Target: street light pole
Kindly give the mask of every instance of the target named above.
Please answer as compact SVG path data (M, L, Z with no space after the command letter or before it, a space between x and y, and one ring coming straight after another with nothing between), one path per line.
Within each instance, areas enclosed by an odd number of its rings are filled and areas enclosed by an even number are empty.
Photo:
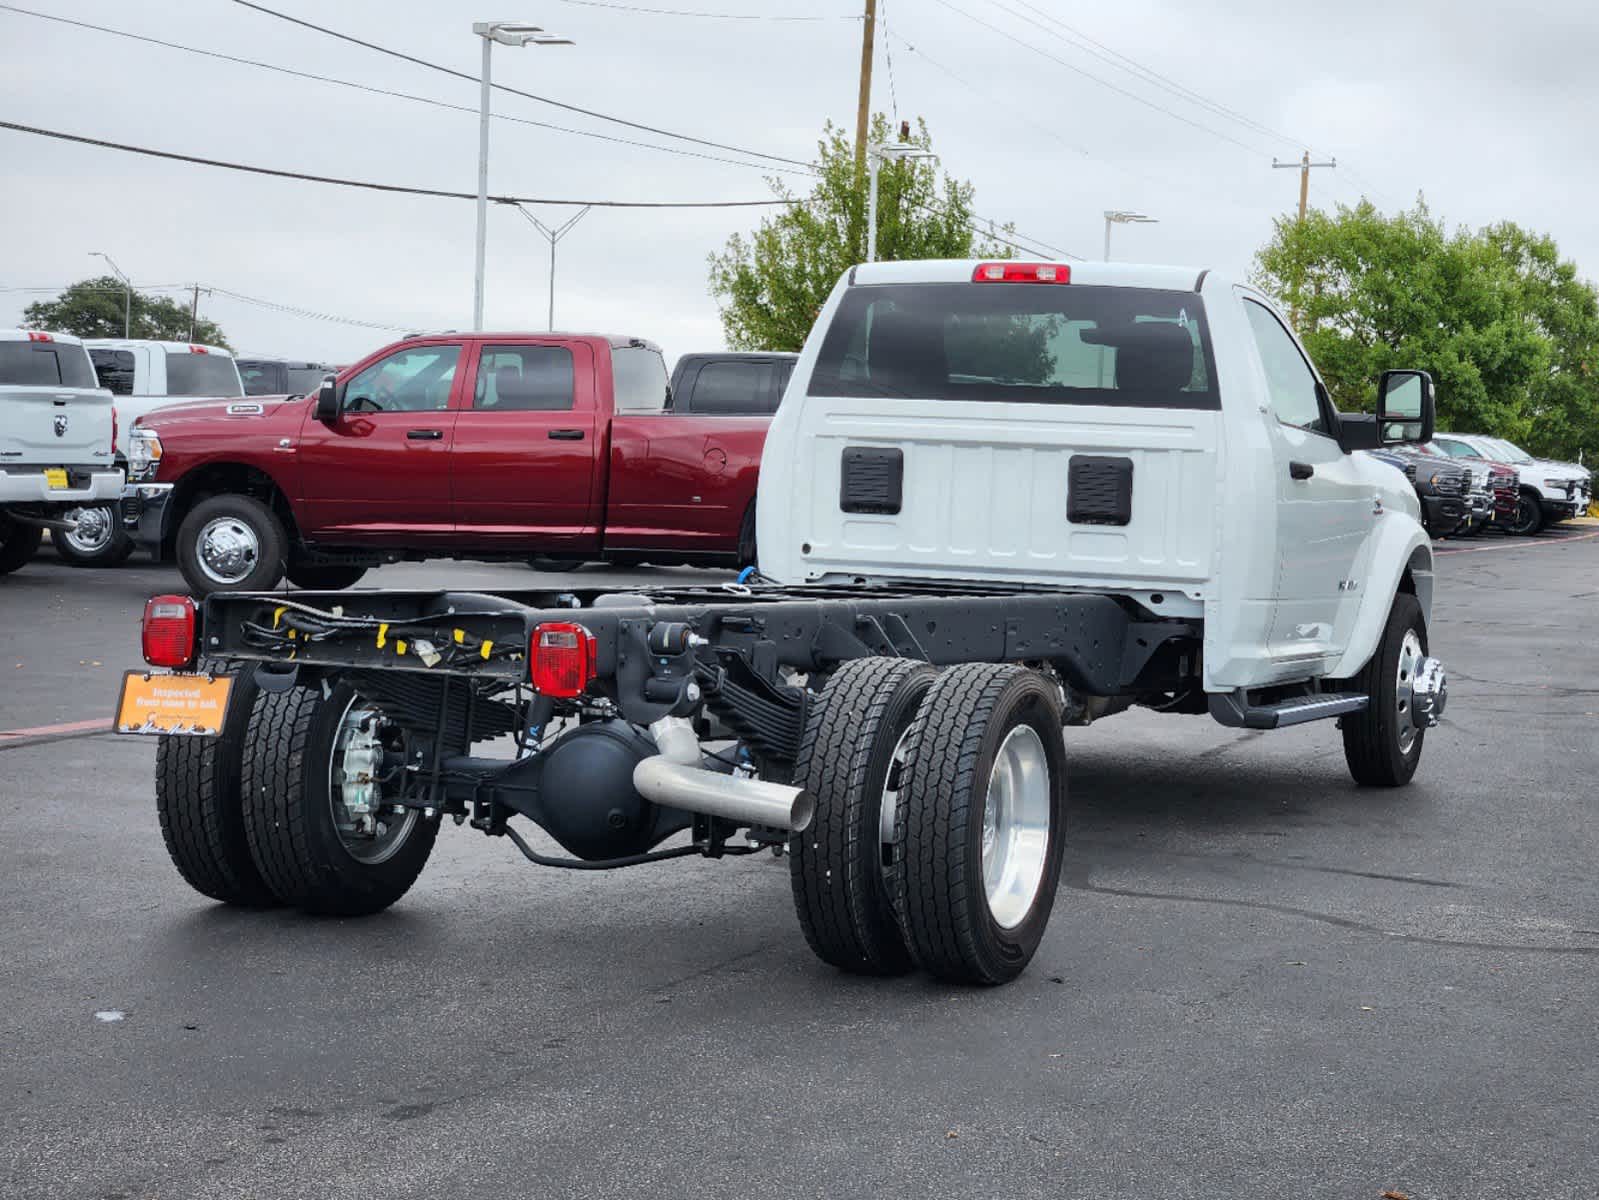
M866 262L876 262L878 177L881 163L885 161L901 161L919 159L937 159L937 154L908 143L903 142L879 144L869 149L869 183L867 224L868 240Z
M119 278L123 281L125 288L125 306L124 339L131 338L131 301L132 289L131 280L115 263L108 255L102 252L90 252L91 256L101 257L108 263Z
M1113 224L1136 223L1158 223L1158 219L1150 217L1139 212L1127 210L1106 210L1104 214L1105 226L1103 260L1110 261L1111 231Z
M492 81L491 74L491 56L493 42L518 47L529 45L572 45L571 40L550 35L537 26L523 22L473 22L472 31L483 41L480 82L480 125L476 225L473 322L474 331L482 330L485 292L486 230L489 131Z
M548 330L554 332L554 326L556 248L557 244L591 209L592 205L586 205L575 215L559 227L553 228L546 225L520 205L516 208L548 239L550 251Z

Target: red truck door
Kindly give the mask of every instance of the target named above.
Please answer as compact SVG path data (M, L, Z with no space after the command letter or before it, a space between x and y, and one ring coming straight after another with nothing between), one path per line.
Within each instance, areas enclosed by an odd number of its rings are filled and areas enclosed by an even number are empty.
M451 465L457 535L463 544L484 548L566 549L596 547L599 539L596 467L605 431L598 412L594 351L587 342L556 339L508 339L477 344L472 386L462 392Z
M311 540L355 545L426 544L449 540L453 535L449 464L457 415L451 401L461 386L464 346L459 342L415 341L365 364L340 385L340 417L331 425L316 421L308 405L297 452L300 498L294 509L303 535Z

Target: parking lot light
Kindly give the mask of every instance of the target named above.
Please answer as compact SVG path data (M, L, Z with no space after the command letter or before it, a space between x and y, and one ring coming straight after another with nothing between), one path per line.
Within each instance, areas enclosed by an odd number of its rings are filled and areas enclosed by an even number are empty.
M876 219L879 167L884 160L896 162L917 159L937 159L937 154L908 143L886 143L869 147L869 189L867 222L868 232L867 263L876 261Z
M131 280L115 263L105 252L90 252L91 256L100 257L106 261L125 285L125 305L124 338L131 338L131 297L132 289Z
M515 47L534 45L572 45L573 41L549 33L536 25L510 21L473 22L472 31L483 40L480 85L480 137L477 196L473 330L480 331L483 326L486 236L486 219L492 47L494 43Z
M1104 212L1105 224L1104 251L1103 257L1106 262L1110 261L1111 228L1113 224L1130 223L1158 223L1158 219L1150 217L1140 212L1125 210L1108 210Z

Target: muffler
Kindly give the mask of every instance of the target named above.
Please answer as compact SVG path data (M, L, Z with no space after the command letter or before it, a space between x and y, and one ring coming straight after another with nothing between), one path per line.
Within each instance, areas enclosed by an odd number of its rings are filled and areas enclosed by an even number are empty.
M633 772L633 785L643 797L659 805L722 818L739 824L781 828L793 832L801 832L811 823L816 799L804 789L760 780L717 773L655 755L639 761Z

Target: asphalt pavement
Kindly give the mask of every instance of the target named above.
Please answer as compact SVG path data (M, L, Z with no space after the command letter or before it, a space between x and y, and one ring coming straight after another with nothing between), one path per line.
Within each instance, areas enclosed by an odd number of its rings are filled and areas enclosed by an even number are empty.
M763 856L588 874L533 869L507 843L448 825L418 886L389 913L350 922L227 910L189 891L167 861L153 809L152 742L72 728L109 715L121 670L138 665L138 617L145 595L182 588L174 571L145 564L90 574L43 558L0 583L0 1192L7 1198L798 1196L1038 1196L1138 1200L1232 1197L1591 1198L1599 1193L1599 840L1594 819L1599 736L1599 537L1581 529L1525 542L1489 538L1442 547L1432 642L1451 670L1450 705L1413 786L1393 793L1354 788L1330 723L1263 735L1135 711L1068 734L1073 821L1067 868L1051 927L1028 973L993 991L840 975L811 957L792 913L786 863ZM373 585L530 586L526 569L439 563L375 571ZM697 574L647 570L613 577L653 583Z

